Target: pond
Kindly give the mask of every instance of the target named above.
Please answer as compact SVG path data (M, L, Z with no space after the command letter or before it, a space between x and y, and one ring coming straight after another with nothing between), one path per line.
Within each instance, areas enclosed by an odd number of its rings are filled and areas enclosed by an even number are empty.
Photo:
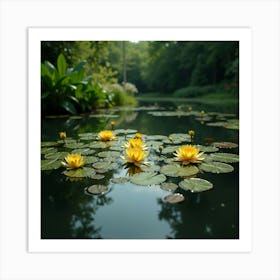
M147 103L143 102L139 103L137 108L118 108L103 110L91 115L50 117L42 119L42 132L41 211L41 239L85 239L92 238L117 239L239 239L239 164L234 156L238 154L238 104L209 105L197 103L190 104L185 102L180 103L155 101ZM101 147L95 136L102 130L111 129L111 121L115 122L113 129L119 138L115 142L124 142L135 135L135 131L141 132L148 148L150 167L143 171L149 171L165 178L165 182L176 184L177 190L165 189L162 181L149 185L141 185L133 183L130 179L140 170L122 165L123 161L120 157L124 150L120 145L114 144ZM199 144L207 159L213 160L218 153L234 155L221 161L217 156L215 162L220 162L222 166L229 165L233 168L224 172L223 169L207 172L207 168L189 176L174 176L162 171L162 166L172 163L174 148L167 148L190 144L188 130L195 130L194 145ZM67 169L59 164L69 152L81 152L88 161L88 168L95 170L94 174L79 178L62 174ZM191 191L183 187L179 183L192 177L206 180L212 184L211 188L202 192ZM166 202L166 197L174 192L183 195L184 200L177 203ZM91 194L88 188L94 185L101 185L106 188L100 194ZM66 145L58 138L61 131L67 131ZM158 151L160 145L164 146L162 152ZM105 163L111 162L106 168L101 164ZM214 144L217 142L227 142L223 144ZM107 150L114 153L102 153ZM182 141L182 134L187 136ZM167 138L173 134L173 139ZM92 189L98 192L98 188Z

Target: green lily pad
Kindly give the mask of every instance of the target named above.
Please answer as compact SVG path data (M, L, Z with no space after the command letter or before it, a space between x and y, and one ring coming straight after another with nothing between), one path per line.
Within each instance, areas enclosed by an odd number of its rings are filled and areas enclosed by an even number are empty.
M91 155L95 153L95 151L88 148L79 148L81 149L76 149L72 150L72 152L70 153L76 154L87 155Z
M104 151L100 152L97 154L99 157L106 158L111 158L118 157L120 156L120 152L116 151Z
M199 192L206 191L212 188L213 188L213 184L206 180L198 178L192 178L190 179L185 179L179 183L179 185L182 189L186 190L190 190L192 192Z
M186 177L194 175L198 173L199 171L199 170L196 166L192 165L185 166L183 167L179 165L173 164L167 164L169 165L162 166L159 172L168 176L175 177Z
M101 195L107 193L109 191L109 187L104 185L93 185L89 187L85 190L90 194L97 195Z
M110 142L105 142L107 143L99 141L98 141L95 141L91 142L86 146L90 148L102 149L110 147Z
M104 178L105 176L100 174L96 174L89 177L92 179L99 180L100 180Z
M137 132L137 130L131 129L116 129L118 130L114 130L114 132L116 135L121 134L132 134Z
M124 177L119 177L117 178L112 178L111 181L112 183L121 184L126 183L130 180L128 178Z
M210 122L205 124L208 126L215 127L225 127L227 124L227 122Z
M238 130L239 130L239 120L237 119L230 119L232 120L228 120L225 126L225 128L229 129Z
M160 187L161 189L169 191L175 191L178 187L178 185L173 183L168 182L166 183L162 183Z
M56 159L52 160L41 160L41 170L48 170L59 169L57 168L61 167L61 163L60 161L56 161L58 160Z
M116 169L118 166L118 164L114 162L106 161L102 161L100 162L96 162L91 165L96 169L107 170L107 171L110 170Z
M239 155L230 153L212 153L214 154L210 154L209 157L211 160L216 161L222 162L229 163L239 162Z
M167 140L165 139L167 139L167 136L161 135L150 135L146 136L146 139L150 141Z
M64 159L68 154L69 156L69 152L56 152L58 153L45 154L45 158L48 159Z
M141 172L143 173L138 173L132 176L131 178L131 182L135 184L140 185L146 186L151 185L163 183L166 179L166 176L162 174L158 174L154 172Z
M92 156L84 156L84 160L85 164L91 164L96 162L100 160L98 157Z
M174 146L170 146L166 147L162 150L162 154L166 154L173 153L181 146L176 146L178 145Z
M90 177L94 175L95 175L95 170L92 168L82 167L84 168L73 169L64 171L63 174L69 177L81 178L86 177Z
M156 165L150 165L146 166L143 166L141 167L143 171L148 172L153 172L158 171L160 170L160 166Z
M197 149L198 147L200 151L203 152L217 152L219 149L216 147L210 146L196 145Z
M203 163L199 165L200 169L206 172L217 173L226 173L231 172L235 169L230 165L225 163L219 162L213 162L209 163Z
M56 146L59 144L56 142L41 142L41 147L49 147Z
M168 196L164 197L164 201L172 204L178 203L184 201L185 199L183 195L179 193L173 193L175 194L166 195Z
M79 142L77 143L66 143L65 147L71 149L78 149L83 147L84 145L84 143Z
M41 148L41 154L45 154L56 153L57 151L57 149L53 147L43 147L45 148Z
M218 148L222 148L226 149L237 148L238 146L238 144L231 142L213 142L211 145Z

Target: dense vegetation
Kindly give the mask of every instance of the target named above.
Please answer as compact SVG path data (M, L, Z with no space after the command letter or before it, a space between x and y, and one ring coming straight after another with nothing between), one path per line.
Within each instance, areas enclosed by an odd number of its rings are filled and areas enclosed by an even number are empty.
M43 114L63 113L67 112L73 114L90 111L102 107L111 107L117 105L135 105L135 100L134 96L138 91L142 93L154 92L177 97L196 97L211 93L222 93L233 96L238 97L239 55L239 47L238 42L220 42L156 41L152 42L90 41L56 42L42 42L41 49L41 74L42 80L41 84L42 110Z

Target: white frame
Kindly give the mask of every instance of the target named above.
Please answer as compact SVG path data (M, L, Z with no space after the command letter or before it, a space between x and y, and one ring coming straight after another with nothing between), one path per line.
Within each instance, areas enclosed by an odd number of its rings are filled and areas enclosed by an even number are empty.
M251 147L252 137L252 30L248 28L199 28L177 27L139 27L135 28L121 27L114 27L108 28L95 27L91 28L28 28L28 96L29 115L28 120L29 135L28 152L29 160L28 169L29 179L28 202L28 217L29 224L28 229L28 252L161 252L250 252L252 247L252 149L246 147ZM240 41L240 77L239 81L240 97L240 149L239 220L239 226L240 230L239 239L225 240L99 240L66 240L40 239L40 230L41 226L40 219L40 177L40 94L40 51L41 41L50 41L57 40L61 41L72 40L76 41L81 40L103 41L122 40L143 40L147 41L166 40L199 41Z

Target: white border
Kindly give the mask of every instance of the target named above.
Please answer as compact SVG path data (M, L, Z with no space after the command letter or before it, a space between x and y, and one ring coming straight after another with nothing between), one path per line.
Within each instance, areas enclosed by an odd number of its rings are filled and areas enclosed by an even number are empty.
M28 246L29 252L162 252L250 252L252 243L252 149L246 147L251 147L252 139L252 59L251 30L247 28L206 28L166 27L156 28L150 27L126 28L122 27L104 28L29 28L28 33L29 38L28 43L28 66L28 80L29 134L28 152L29 158L28 170L29 186L29 227ZM239 211L240 223L240 238L236 240L93 240L40 240L40 187L40 141L40 96L37 92L40 92L40 42L48 40L91 40L95 41L118 40L141 40L148 41L159 40L206 41L240 41L240 47L240 160L240 207Z

